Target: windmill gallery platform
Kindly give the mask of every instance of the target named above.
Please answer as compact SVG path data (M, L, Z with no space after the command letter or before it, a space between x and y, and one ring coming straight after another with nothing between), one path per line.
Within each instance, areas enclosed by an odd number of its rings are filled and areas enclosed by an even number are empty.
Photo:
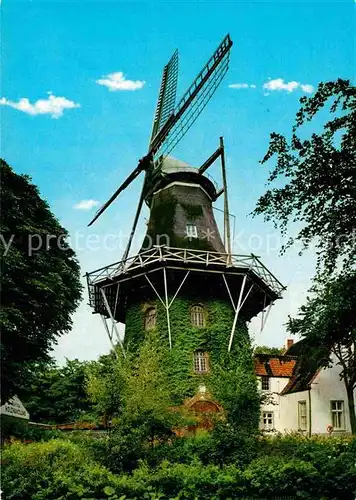
M266 320L271 306L276 299L280 298L283 286L255 255L232 255L226 251L213 214L212 203L218 196L217 188L210 179L194 168L177 160L170 159L162 165L163 178L157 183L155 191L149 200L150 208L150 216L143 248L138 254L107 266L87 274L90 304L95 312L112 323L111 328L107 330L111 341L121 341L116 328L116 322L126 323L126 313L131 306L139 301L144 309L154 298L160 301L166 312L169 346L174 342L174 332L171 327L170 316L170 309L177 297L189 295L194 303L208 300L212 298L229 302L234 312L234 318L227 346L231 350L237 319L248 321L261 311L265 311L262 321ZM152 242L159 242L163 240L166 244L153 246ZM143 313L142 322L143 329L145 320Z

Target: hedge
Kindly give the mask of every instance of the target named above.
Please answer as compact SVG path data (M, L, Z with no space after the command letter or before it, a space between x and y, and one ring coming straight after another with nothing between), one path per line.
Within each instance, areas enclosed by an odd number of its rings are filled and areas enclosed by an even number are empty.
M284 438L264 439L257 441L257 455L248 463L241 466L234 462L223 466L212 463L203 463L193 452L189 463L180 463L184 456L177 453L175 461L162 460L154 467L143 460L131 474L115 474L97 462L87 446L90 439L74 442L65 439L29 444L16 443L5 447L3 451L3 461L2 486L6 500L56 500L71 499L93 500L108 499L112 500L155 499L226 500L236 498L269 498L339 499L348 500L354 499L356 489L355 438L302 438L292 436ZM200 447L207 460L203 438L196 449Z

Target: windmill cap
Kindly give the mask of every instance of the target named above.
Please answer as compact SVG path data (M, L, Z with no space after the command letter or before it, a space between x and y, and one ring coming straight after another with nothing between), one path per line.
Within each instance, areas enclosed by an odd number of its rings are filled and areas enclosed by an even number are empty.
M161 167L162 171L167 174L181 172L190 172L197 173L198 169L192 166L185 162L175 158L171 156L167 156L162 162Z

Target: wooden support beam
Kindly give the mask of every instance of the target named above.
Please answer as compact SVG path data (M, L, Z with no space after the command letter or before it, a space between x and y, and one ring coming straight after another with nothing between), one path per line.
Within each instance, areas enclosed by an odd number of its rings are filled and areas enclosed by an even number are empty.
M242 300L244 290L245 288L247 276L245 275L241 286L240 293L237 306L235 311L235 315L231 332L229 344L228 348L228 352L230 352L232 345L233 339L235 332L237 321L239 314L239 313L253 288L254 284L252 283L244 298Z
M166 268L164 267L163 269L164 281L165 297L167 322L168 332L169 340L169 344L171 350L172 347L172 342L171 335L170 322L169 307L168 296L167 281Z
M222 153L221 145L203 164L198 170L199 174L203 174L216 160Z
M119 343L123 353L123 356L126 357L124 349L119 332L118 331L116 323L111 311L106 295L103 289L101 287L100 291L102 295L105 307L111 319L112 323L114 329Z
M171 301L168 306L168 308L170 308L173 302L178 294L186 279L190 273L190 270L188 270L182 281L177 290Z
M267 310L266 314L262 320L261 323L261 327L260 334L263 331L267 321L271 308L273 304L273 302L271 302L268 307Z
M218 191L217 191L215 200L219 198L224 192L224 188L222 188Z
M113 315L115 319L117 308L118 298L120 286L120 284L118 281L117 288L115 298L114 311ZM112 325L111 335L113 335L114 329L114 328Z
M117 359L118 359L119 356L118 356L115 345L112 339L112 332L111 335L105 318L101 313L100 316L102 320L103 324L108 336L114 352Z
M223 276L223 280L227 289L234 311L236 311L236 306L232 297L232 295L226 279L225 274L221 275Z
M228 254L228 258L229 264L231 261L231 249L230 228L229 211L228 202L228 198L227 183L225 162L224 147L223 137L220 137L221 161L222 173L224 196L224 245Z
M237 307L236 307L234 319L231 332L229 344L228 348L228 352L230 352L236 327L239 312L243 294L246 282L247 276L245 275L243 279L240 291Z

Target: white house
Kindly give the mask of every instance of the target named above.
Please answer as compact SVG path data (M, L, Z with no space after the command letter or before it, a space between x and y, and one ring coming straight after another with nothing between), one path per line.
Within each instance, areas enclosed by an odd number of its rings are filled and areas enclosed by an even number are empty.
M263 354L255 356L255 369L259 382L259 388L265 397L261 407L261 417L260 426L261 430L278 432L301 431L308 435L315 434L328 434L331 430L333 434L351 432L347 394L343 380L340 380L340 366L334 361L331 367L323 368L319 359L314 358L306 359L299 356L302 343L289 341L285 355L276 356Z

